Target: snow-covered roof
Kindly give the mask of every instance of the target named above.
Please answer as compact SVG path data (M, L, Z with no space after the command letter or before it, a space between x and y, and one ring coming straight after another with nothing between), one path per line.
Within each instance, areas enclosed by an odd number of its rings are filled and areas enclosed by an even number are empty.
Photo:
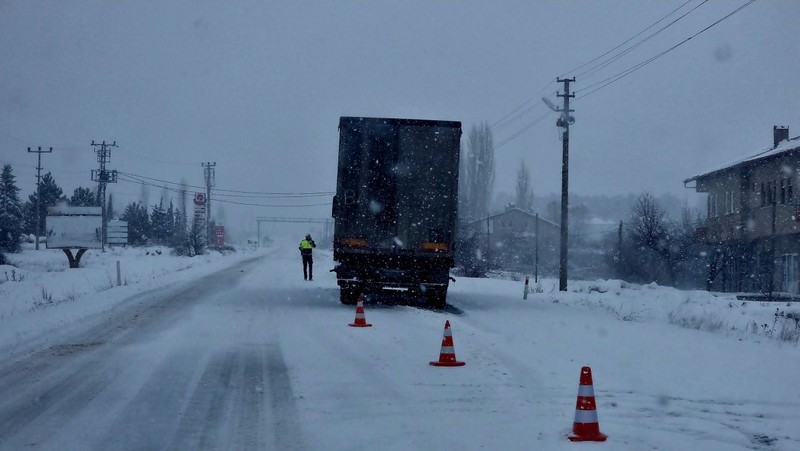
M737 166L772 157L794 150L800 149L800 136L782 141L774 148L761 149L757 153L738 158L730 162L686 179L684 183L694 181L702 177L721 171L733 168Z

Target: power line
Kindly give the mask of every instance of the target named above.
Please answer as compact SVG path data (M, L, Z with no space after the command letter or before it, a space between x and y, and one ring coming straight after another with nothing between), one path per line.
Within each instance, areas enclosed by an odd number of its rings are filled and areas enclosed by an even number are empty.
M575 93L584 92L597 86L602 85L595 89L577 97L576 100L581 99L619 80L661 57L699 35L748 6L757 0L751 0L702 30L663 52L623 71L615 75L588 86ZM686 16L709 1L705 0L660 29L644 38L622 52L615 55L581 74L590 74L606 67ZM605 53L573 70L577 70L587 66L597 61L613 52L660 23L673 14L683 8L693 0L688 0L640 32ZM494 124L493 128L497 126L498 131L534 110L534 107L530 107L522 113L509 120L507 119L535 98L547 88L548 84L534 96L529 99ZM502 141L499 147L515 139L547 116L545 116L527 125Z
M554 84L554 80L552 80L546 84L534 95L530 98L526 100L513 110L505 116L491 125L490 124L490 128L498 131L514 122L516 120L525 115L524 111L523 114L519 115L512 119L507 121L507 117L508 118L526 105L532 101L537 99L548 87ZM530 107L525 111L528 112L534 108Z
M538 92L518 106L505 116L491 125L493 131L498 132L512 124L542 105L538 103L534 104L515 116L510 117L532 101L538 100L539 96L550 86L554 83L550 81L539 90ZM638 33L610 50L587 62L561 75L561 79L567 74L583 68L597 61L613 52L644 33L675 13L694 0L688 0L664 16ZM611 59L604 61L600 67L596 66L580 74L590 73L603 68L640 45L667 28L693 11L709 0L704 0L702 3L674 21L661 29L635 44L624 52L617 55ZM548 116L546 115L527 125L514 133L495 148L497 148L506 143L511 141Z
M708 2L708 0L704 0L704 1L687 12L668 24L618 54L610 58L596 67L581 73L577 76L585 75L588 76L598 71L603 69L618 60L665 30L690 14Z
M542 116L538 118L524 127L505 139L495 146L495 150L501 147L511 141L515 139L523 133L537 124L549 116L551 112L548 111Z
M639 36L663 21L675 13L694 0L687 0L687 1L667 14L638 33L622 42L618 45L588 62L581 65L564 73L559 77L564 77L569 74L573 73L597 61L613 52ZM670 26L696 9L709 0L705 0L698 6L661 29L635 44L628 50L632 49L641 44ZM593 68L581 73L576 74L576 76L581 76L594 71L595 69Z
M239 202L217 197L212 197L216 202L247 206L255 206L275 208L295 208L331 205L331 202L306 204L269 204L257 203ZM127 176L123 175L118 179L121 181L159 188L176 193L180 193L184 190L178 188L174 188L160 185L141 180L137 180Z
M633 73L674 50L694 38L739 12L757 0L750 0L703 29L692 35L680 42L654 56L610 77L590 85L576 92L583 92L590 89L590 91L583 94L576 99L582 99L595 92L606 87L623 78Z
M247 203L219 199L215 198L214 200L218 202L229 204L241 205L248 206L257 206L275 208L299 208L319 206L326 206L331 205L332 202L318 203L309 204L283 205L269 204Z
M264 197L306 197L329 196L334 194L334 192L273 192L249 191L215 188L214 192L233 193L239 193L245 195L261 195ZM172 185L182 186L199 189L205 189L205 186L200 186L170 181L119 171L119 173L134 178L136 178L164 183ZM225 194L225 196L234 197L241 197L234 194Z

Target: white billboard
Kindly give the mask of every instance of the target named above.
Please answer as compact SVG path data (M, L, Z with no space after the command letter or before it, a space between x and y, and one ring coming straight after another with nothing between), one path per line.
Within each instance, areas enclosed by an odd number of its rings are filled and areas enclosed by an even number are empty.
M81 248L102 248L101 234L102 224L102 209L98 207L50 207L46 219L47 240L46 245L48 249Z

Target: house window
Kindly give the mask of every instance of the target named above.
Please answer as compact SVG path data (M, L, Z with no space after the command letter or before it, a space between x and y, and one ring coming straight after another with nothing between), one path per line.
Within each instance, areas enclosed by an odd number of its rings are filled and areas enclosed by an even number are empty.
M708 198L707 199L707 215L709 218L713 217L712 209L711 207L713 200L713 194L709 194Z
M735 212L734 203L734 193L735 192L731 191L730 192L726 192L725 207L725 214L732 214Z
M714 217L713 216L712 206L713 200L713 194L709 194L708 198L707 199L707 214L708 218Z
M778 201L777 196L777 181L771 181L767 183L767 188L766 205L772 205Z
M787 203L791 205L793 202L793 188L791 178L787 178L786 181L786 203Z
M760 192L759 190L760 198L760 206L764 207L767 203L767 195L764 183L760 183Z
M770 204L777 203L778 201L778 182L776 181L772 181L771 183L770 181L771 187L770 193L771 195L771 200Z
M730 205L730 192L726 191L725 194L724 213L726 215L730 213L729 207Z
M781 179L780 182L780 192L779 190L780 195L779 200L780 198L780 204L785 205L786 203L786 190L785 179Z
M718 209L717 205L718 201L718 194L709 194L708 201L708 217L712 218L718 216Z

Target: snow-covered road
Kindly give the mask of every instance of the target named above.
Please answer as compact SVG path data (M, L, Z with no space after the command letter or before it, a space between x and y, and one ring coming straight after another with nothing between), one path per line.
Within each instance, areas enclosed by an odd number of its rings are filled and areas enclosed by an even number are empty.
M800 354L796 344L754 336L680 328L657 315L655 300L666 305L671 297L685 297L693 305L716 302L705 295L651 287L632 287L601 293L574 282L575 292L559 293L546 289L522 302L520 282L459 278L452 288L446 311L367 302L365 315L372 328L352 328L354 309L340 304L329 253L317 250L314 282L304 282L296 249L278 249L192 282L150 291L83 322L81 331L62 331L44 347L0 364L0 449L307 449L311 450L406 449L572 449L583 445L566 441L572 425L581 366L592 366L601 430L610 437L604 444L590 445L615 450L673 450L800 449L800 393L796 388ZM456 355L465 367L439 369L427 363L438 358L445 320L451 321ZM726 298L717 306L720 318L734 310Z
M106 319L81 333L1 368L0 379L4 395L0 401L0 444L4 449L304 449L288 374L275 333L268 326L270 305L264 297L254 292L236 288L241 278L258 264L259 260L250 260L186 285L153 291L102 316Z

